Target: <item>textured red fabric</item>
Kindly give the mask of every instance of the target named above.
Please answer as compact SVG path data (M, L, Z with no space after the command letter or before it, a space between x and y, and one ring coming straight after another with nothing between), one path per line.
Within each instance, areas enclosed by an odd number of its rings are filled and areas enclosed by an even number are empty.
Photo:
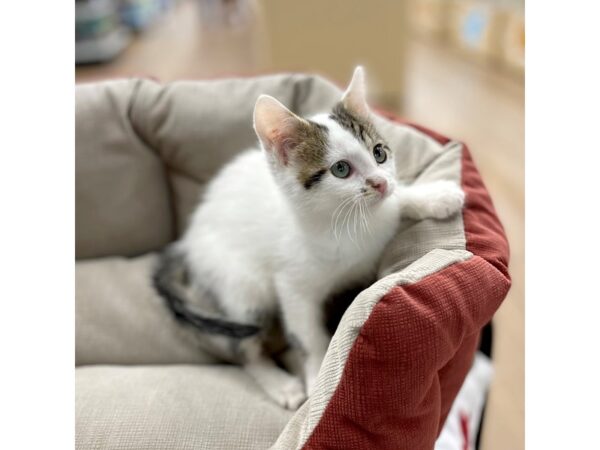
M351 351L340 383L321 419L306 445L306 449L432 449L444 420L471 364L480 329L491 317L504 298L509 286L508 279L482 258L476 256L466 261L453 265L414 284L396 287L381 299L363 327Z
M413 284L395 287L381 299L362 328L350 353L340 382L322 417L305 445L305 449L402 449L419 450L432 449L458 391L471 365L481 329L491 318L507 294L510 284L507 268L508 260L508 244L490 198L466 147L463 152L462 185L468 197L463 216L468 250L475 254L471 259L448 267ZM443 144L450 140L425 129L417 127Z
M462 187L466 193L467 205L463 212L463 216L467 248L471 252L482 257L493 265L501 272L508 277L508 269L509 249L503 228L497 217L494 207L483 181L479 175L468 149L465 145L463 152L462 165Z

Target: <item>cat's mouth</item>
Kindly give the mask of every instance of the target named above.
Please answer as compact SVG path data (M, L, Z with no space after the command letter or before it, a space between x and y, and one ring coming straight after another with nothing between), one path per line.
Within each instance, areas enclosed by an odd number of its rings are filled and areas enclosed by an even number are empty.
M381 201L389 197L392 193L394 189L393 187L388 187L387 189L383 190L368 189L366 188L361 189L361 193L364 198L371 203L376 203Z

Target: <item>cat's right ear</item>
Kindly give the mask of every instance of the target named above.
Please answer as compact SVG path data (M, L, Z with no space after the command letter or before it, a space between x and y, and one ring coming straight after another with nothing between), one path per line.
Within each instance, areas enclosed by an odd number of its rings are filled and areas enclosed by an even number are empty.
M270 156L274 156L282 165L287 165L291 152L299 142L298 139L298 131L305 121L293 113L278 101L272 97L265 95L261 95L257 101L254 110L254 128L264 148Z
M359 117L366 119L368 119L370 115L370 111L366 99L366 91L364 70L362 66L357 66L354 71L352 79L347 89L344 93L342 99L342 103L344 107Z

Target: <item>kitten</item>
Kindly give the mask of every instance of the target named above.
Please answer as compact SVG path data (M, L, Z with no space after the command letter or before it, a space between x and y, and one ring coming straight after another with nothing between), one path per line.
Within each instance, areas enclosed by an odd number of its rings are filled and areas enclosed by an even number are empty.
M374 276L378 260L384 248L394 235L401 212L415 219L448 217L461 209L464 198L462 190L452 182L439 182L421 186L401 186L396 179L394 153L373 125L365 97L363 69L358 67L347 90L332 112L304 118L297 116L272 97L263 95L258 98L254 112L254 127L262 147L244 152L227 165L210 184L183 237L168 249L154 278L156 288L166 299L176 316L202 329L205 346L222 358L242 364L248 372L277 403L289 409L296 409L314 389L317 375L330 340L323 315L324 301L333 293L351 284L367 280ZM288 341L302 356L304 386L300 379L279 368L264 350L265 340L275 318L281 321Z

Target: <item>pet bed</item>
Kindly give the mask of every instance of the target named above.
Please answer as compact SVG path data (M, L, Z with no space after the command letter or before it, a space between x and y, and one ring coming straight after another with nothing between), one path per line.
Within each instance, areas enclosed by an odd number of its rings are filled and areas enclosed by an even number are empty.
M378 281L359 293L343 316L325 357L313 396L296 412L279 409L239 367L218 364L199 348L195 330L180 325L168 312L151 286L151 273L159 250L179 236L199 196L214 173L239 151L257 144L251 122L254 100L262 93L272 95L301 116L329 109L340 97L342 91L324 79L310 75L286 74L260 77L172 83L165 86L148 80L134 79L77 86L76 99L76 448L245 449L432 449L446 422L454 401L473 363L481 328L488 323L509 289L508 244L489 196L466 146L416 125L407 124L383 113L376 117L377 125L395 152L400 179L416 184L445 178L460 183L468 196L463 213L447 220L401 221L397 235L386 250L378 270Z

